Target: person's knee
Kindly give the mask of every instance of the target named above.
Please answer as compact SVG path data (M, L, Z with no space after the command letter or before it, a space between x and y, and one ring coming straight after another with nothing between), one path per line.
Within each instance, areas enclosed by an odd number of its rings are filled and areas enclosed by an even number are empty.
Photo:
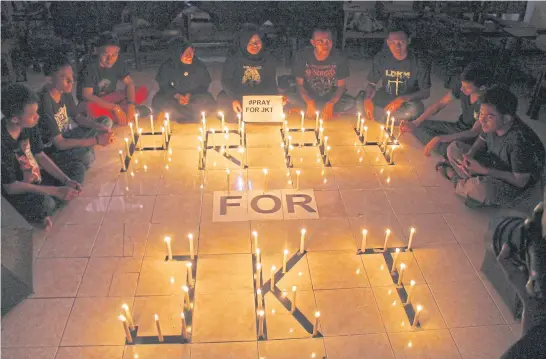
M98 123L103 125L110 129L113 127L113 120L106 116L102 116L96 119Z
M78 161L74 161L66 168L65 173L68 177L75 181L79 183L83 183L85 176L86 170L90 164L94 160L89 160L89 158L94 158L90 150L88 155L91 157L84 156L82 160ZM88 161L86 165L85 161Z
M451 143L450 143L446 150L448 159L449 159L451 163L453 161L456 159L460 158L462 154L461 147L459 141L455 141Z

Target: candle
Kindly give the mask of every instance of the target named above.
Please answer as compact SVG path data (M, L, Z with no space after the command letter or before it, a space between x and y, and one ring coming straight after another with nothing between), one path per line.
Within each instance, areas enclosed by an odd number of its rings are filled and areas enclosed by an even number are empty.
M316 111L316 116L315 131L318 131L319 125L319 111Z
M132 335L131 335L126 319L123 315L120 315L119 318L122 323L125 333L127 342L131 344L133 343Z
M288 146L290 149L292 138L291 136L288 136Z
M143 129L141 128L138 129L139 138L138 142L139 146L139 150L143 151L142 143L143 139L142 137Z
M301 116L301 130L304 131L304 112L302 111L300 112Z
M256 256L256 261L257 263L261 263L261 259L260 254L261 252L259 248L256 248L255 254Z
M230 170L228 169L226 169L226 181L227 191L229 195L230 189Z
M122 307L123 311L124 309L125 317L127 320L130 330L134 330L134 322L129 308L127 304L123 304Z
M171 238L167 236L165 237L164 238L164 242L166 243L166 247L168 255L168 260L173 260L171 244Z
M181 318L181 334L184 339L187 339L187 325L184 312L181 312L180 316Z
M262 307L262 293L261 289L258 288L256 292L257 293L257 297L258 307L261 311Z
M184 293L184 308L189 310L191 308L189 294L189 288L186 286L182 286L182 289Z
M133 123L131 122L130 121L129 125L131 136L131 142L134 142L135 140L135 138L133 128Z
M264 168L262 171L264 175L264 185L263 183L264 188L264 192L267 192L268 179L267 177L268 173L268 169Z
M161 128L162 144L162 148L166 149L166 143L165 132L165 128L163 125Z
M256 288L260 288L261 286L261 271L262 265L261 263L257 263L256 266Z
M275 274L277 269L275 265L272 265L271 269L270 282L271 280L270 289L272 292L275 285Z
M319 130L319 143L322 144L324 140L324 128L321 126Z
M129 157L131 157L130 153L130 149L129 140L128 138L124 138L125 146L128 158Z
M331 148L329 145L326 149L325 162L325 164L328 164L329 162L329 153Z
M291 312L294 313L296 308L296 292L297 288L298 287L294 286L292 288L292 295L291 308Z
M390 132L391 135L394 136L394 129L395 119L393 116L392 118Z
M299 179L301 172L300 170L296 170L296 190L299 190Z
M284 123L284 127L285 135L288 131L288 121L285 120Z
M151 114L150 117L150 123L151 129L151 133L154 134L154 127L153 114Z
M402 281L405 268L406 268L406 265L403 263L401 263L400 268L398 272L399 275L397 285L400 286L402 285Z
M201 168L203 164L203 153L202 148L203 147L199 146L197 148L199 152L199 168Z
M367 134L368 128L367 126L363 126L364 130L363 137L363 144L366 145L367 143Z
M238 128L240 132L241 125L242 117L240 113L237 114L238 122Z
M223 113L224 112L219 112L218 114L221 118L221 128L224 128L225 126L224 127L225 123L225 117Z
M418 323L418 318L423 308L421 305L417 305L415 316L412 325L414 327L416 327Z
M387 229L385 232L386 235L385 236L384 248L383 249L385 252L387 249L387 245L389 237L391 232L390 229Z
M390 111L387 111L387 115L386 126L388 129L390 118Z
M361 250L363 253L366 249L367 245L367 235L368 231L365 229L362 230L362 235Z
M238 149L238 151L241 155L241 165L242 169L246 169L245 158L244 151L245 153L244 147L240 146Z
M206 133L206 121L205 112L201 112L202 118L202 122L203 134Z
M253 231L252 234L252 235L254 239L254 247L255 249L259 247L258 242L258 235L257 231Z
M385 128L382 124L380 127L380 133L378 139L378 143L379 143L383 144L382 143L384 137L383 136L384 130L385 132Z
M139 114L138 111L135 115L135 128L138 129L139 127L139 121L138 123L139 118Z
M303 254L304 254L305 250L305 239L306 229L304 228L302 229L301 230L300 247L300 253Z
M170 124L170 115L167 111L166 116L166 125L168 134L171 134L172 132Z
M193 234L189 233L191 234L188 234L189 248L190 254L190 258L193 259L195 258L194 253L194 245Z
M396 270L396 266L398 258L400 251L400 249L398 248L396 248L395 253L393 257L393 261L391 269L391 275L392 273L393 275Z
M407 295L406 304L410 304L411 303L411 299L414 289L416 283L415 280L411 280L410 282L410 286Z
M360 130L361 118L361 114L359 111L357 114L357 120L355 128L356 128L357 132L361 131Z
M320 317L320 313L321 312L317 311L315 313L315 321L314 323L312 336L314 337L317 336L318 332L319 321Z
M192 269L192 262L188 262L186 263L187 271L187 283L190 285L188 286L192 288L194 287L194 283Z
M282 273L286 273L287 269L287 261L288 249L285 249L283 252L283 266Z
M123 154L122 150L119 150L119 155L122 168L122 171L126 171L125 160L124 156L123 158Z
M155 321L158 338L159 342L163 342L164 341L164 337L163 337L161 328L158 315L156 314L154 314Z
M258 327L258 336L259 338L263 338L264 336L264 314L265 314L264 310L258 310L257 315L258 313L258 322L259 320Z
M412 242L415 234L415 228L412 227L410 230L410 235L408 245L408 250L411 250L412 246Z
M396 146L394 145L392 145L391 148L390 160L389 162L392 166L394 163L394 153Z
M328 136L324 136L324 146L326 147L327 146Z
M363 120L362 118L361 123L359 131L359 136L363 137L361 136L363 136L364 124L364 118Z
M164 121L165 133L165 142L169 143L169 124L168 120L166 120Z

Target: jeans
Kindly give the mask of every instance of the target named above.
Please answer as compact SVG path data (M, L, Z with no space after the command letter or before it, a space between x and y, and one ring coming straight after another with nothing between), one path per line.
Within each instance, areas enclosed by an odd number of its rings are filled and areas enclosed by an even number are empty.
M334 106L334 113L345 113L349 111L355 107L355 98L349 95L345 92L340 99ZM305 111L306 105L305 101L301 97L298 91L294 92L288 92L284 94L287 96L287 107L293 107L300 108ZM327 101L328 100L315 100L318 112L323 108Z
M417 119L424 111L424 104L420 101L410 101L402 104L402 106L393 113L391 113L391 118L394 117L396 125L399 125L400 121L411 121ZM384 90L378 90L373 98L374 108L374 117L378 123L385 123L387 116L383 108L388 105L392 99L391 95L387 94ZM363 103L365 99L366 95L365 91L361 91L357 96L356 103L358 111L365 113Z
M425 145L434 137L444 135L449 135L469 130L468 126L463 125L461 122L451 122L430 120L426 120L412 132L417 139ZM446 142L442 142L435 148L436 152L445 157L447 156L447 149L450 143ZM472 144L474 140L462 141L465 143Z
M212 95L209 93L191 94L189 103L186 105L182 105L173 97L169 94L159 92L153 97L152 106L155 113L164 112L168 112L171 119L180 123L197 123L200 121L201 113L204 111L208 113L216 111L216 103Z

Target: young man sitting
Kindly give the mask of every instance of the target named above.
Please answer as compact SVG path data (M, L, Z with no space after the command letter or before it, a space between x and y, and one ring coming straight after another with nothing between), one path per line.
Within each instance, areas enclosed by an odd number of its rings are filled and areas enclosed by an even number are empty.
M107 116L120 125L124 125L134 118L136 112L135 105L139 105L146 100L148 93L146 87L142 86L136 89L128 70L123 62L118 60L120 49L117 39L109 33L102 35L98 43L98 57L91 58L84 66L78 78L78 87L77 95L79 100L87 103L87 113L93 117ZM116 91L117 81L122 81L126 88L125 92L122 90Z
M373 61L373 66L368 76L368 84L365 94L361 93L358 99L364 98L363 105L366 118L380 122L386 122L386 113L390 111L390 116L395 118L395 122L414 120L424 111L424 104L420 101L429 97L431 85L430 72L430 64L419 56L412 50L408 48L409 42L408 31L401 27L393 27L389 29L386 41L387 47L377 54ZM376 119L375 113L375 106L382 108L386 112ZM381 87L377 88L380 80ZM362 101L358 101L360 106Z
M525 190L536 183L540 178L544 167L545 155L545 149L537 135L516 116L518 102L517 97L508 90L497 86L486 91L483 95L479 118L482 128L482 132L472 146L460 141L456 141L450 144L447 150L447 154L451 167L446 171L447 177L454 182L457 194L467 199L466 204L470 206L502 206L508 204Z
M296 78L297 86L297 93L287 93L287 103L289 107L305 108L306 118L315 118L317 109L321 111L321 118L325 121L331 119L334 113L346 112L354 107L355 99L346 93L345 79L349 77L348 61L340 52L333 48L332 30L324 28L315 28L310 41L312 47L307 47L295 55L293 67L293 74Z
M56 53L50 55L44 67L44 72L52 81L44 87L40 95L40 101L39 110L40 118L38 126L44 145L44 150L63 171L72 161L78 161L88 168L94 157L93 146L98 145L106 146L113 141L114 136L111 130L112 122L108 117L103 116L95 120L88 117L82 112L78 112L72 93L73 81L73 73L72 68L67 58ZM72 118L79 126L73 129L70 127Z
M74 162L62 172L55 164L43 151L43 146L37 126L39 117L38 112L38 98L31 90L20 84L10 85L2 94L1 111L6 116L2 118L1 161L1 172L2 194L27 221L42 223L48 230L52 225L51 216L63 201L68 201L78 196L80 192L85 169L81 163ZM44 170L43 174L40 169Z
M424 152L426 156L430 156L432 149L445 157L447 153L447 148L452 141L472 141L481 133L481 126L479 121L477 121L480 108L480 97L490 83L490 74L487 66L476 63L471 63L464 68L460 76L460 82L458 83L438 101L428 108L415 120L411 122L405 122L401 124L401 131L406 132L412 132L422 143L426 145ZM430 120L429 118L437 114L449 104L456 100L460 100L462 112L457 122L453 122Z

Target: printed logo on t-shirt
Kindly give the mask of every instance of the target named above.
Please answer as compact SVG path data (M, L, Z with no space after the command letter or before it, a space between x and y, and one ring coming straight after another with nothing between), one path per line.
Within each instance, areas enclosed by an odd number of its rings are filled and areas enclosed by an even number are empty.
M29 138L24 140L20 141L20 148L14 150L14 153L23 174L23 182L30 183L41 183L41 176L39 167L32 153Z
M252 87L257 85L261 83L261 78L259 70L261 70L263 66L248 66L246 65L242 67L246 70L245 71L242 80L242 84L244 84L248 85Z
M306 63L306 68L305 73L306 79L310 86L315 91L318 96L322 96L327 95L335 86L336 72L337 64L319 65Z
M66 105L61 106L58 111L54 116L55 120L60 131L63 133L69 129L69 120Z
M111 83L111 82L109 79L105 78L106 79L102 79L98 84L99 94L103 94L109 87Z
M387 93L392 95L399 96L399 94L407 92L407 82L411 76L411 72L407 71L387 70L389 69L385 70L386 83L385 85Z

